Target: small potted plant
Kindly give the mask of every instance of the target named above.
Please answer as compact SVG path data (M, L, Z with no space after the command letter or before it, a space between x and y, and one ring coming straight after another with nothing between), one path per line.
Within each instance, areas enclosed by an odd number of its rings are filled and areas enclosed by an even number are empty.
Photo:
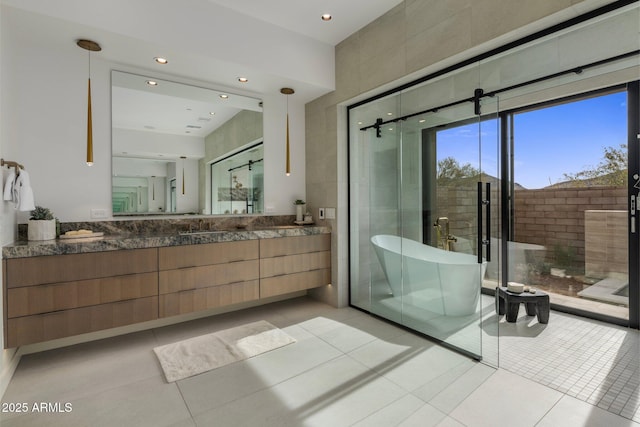
M296 221L300 222L303 221L304 209L305 205L305 201L300 199L296 199L298 200L295 200L294 204L296 208Z
M29 219L28 230L28 240L33 240L37 241L46 240L51 240L56 238L56 220L52 212L47 208L36 206L35 209L30 212L31 215Z

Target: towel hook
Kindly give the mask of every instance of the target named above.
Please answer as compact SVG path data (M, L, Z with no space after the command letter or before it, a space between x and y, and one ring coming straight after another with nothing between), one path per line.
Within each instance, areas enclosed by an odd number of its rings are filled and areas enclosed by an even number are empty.
M6 166L9 168L14 167L15 169L16 174L19 174L19 170L21 169L25 169L23 165L19 164L18 162L1 159L0 160L0 167L2 166Z

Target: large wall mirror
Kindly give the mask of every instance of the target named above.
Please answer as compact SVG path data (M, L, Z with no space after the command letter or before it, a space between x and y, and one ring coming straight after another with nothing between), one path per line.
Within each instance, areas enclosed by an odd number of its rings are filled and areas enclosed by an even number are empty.
M112 71L112 201L113 215L210 214L258 214L263 212L264 178L262 101L258 99L119 71Z

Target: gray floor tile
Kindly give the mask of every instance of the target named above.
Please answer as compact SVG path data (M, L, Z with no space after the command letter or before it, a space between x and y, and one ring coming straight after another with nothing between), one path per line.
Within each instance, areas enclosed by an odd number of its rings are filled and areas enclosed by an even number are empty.
M429 404L425 404L417 411L405 420L399 424L399 427L433 427L438 425L446 416L446 415Z
M403 390L348 357L343 356L268 389L253 394L195 417L198 426L210 425L257 426L348 426L396 400L405 394Z
M155 377L80 398L70 401L72 411L66 413L48 414L31 413L23 416L1 421L3 426L14 427L18 426L33 427L43 426L50 427L83 427L87 426L98 427L126 426L147 427L156 427L180 425L188 425L190 415L175 384L167 384L159 377Z
M355 427L381 427L396 426L411 416L415 412L424 406L425 402L410 394L408 394L380 409L353 425Z
M569 396L564 396L560 400L542 419L535 427L554 427L558 426L567 427L599 427L603 426L612 427L640 427L640 424L634 422L630 420L601 409L582 401Z
M563 397L561 393L506 371L498 370L480 386L448 415L465 425L471 427L493 427L507 425L511 427L532 427Z
M461 364L468 362L468 358L412 334L406 334L389 341L376 340L349 353L350 356L394 382L408 391L413 391L421 387Z
M4 401L22 402L27 401L32 402L65 401L72 400L90 393L98 392L159 375L161 371L152 349L157 344L151 331L147 331L73 346L30 355L23 356L4 396Z
M478 363L459 377L449 386L431 400L430 399L429 404L446 414L448 414L491 376L496 372L496 369L483 364Z
M249 359L219 368L193 377L178 381L178 385L191 412L196 415L284 381L311 369L341 355L335 348L317 338L309 338Z
M0 414L2 426L146 425L180 427L220 425L301 426L417 426L466 427L508 425L617 426L639 426L640 418L640 334L636 331L554 312L549 325L540 325L523 314L514 325L500 320L500 370L488 367L405 330L351 308L337 309L307 298L295 299L128 335L77 345L23 357L3 398L3 402L71 402L73 413L25 414ZM256 321L265 319L294 337L297 343L172 384L166 384L153 350L155 346ZM495 339L495 331L489 330L483 339ZM496 402L500 402L500 411L490 410Z

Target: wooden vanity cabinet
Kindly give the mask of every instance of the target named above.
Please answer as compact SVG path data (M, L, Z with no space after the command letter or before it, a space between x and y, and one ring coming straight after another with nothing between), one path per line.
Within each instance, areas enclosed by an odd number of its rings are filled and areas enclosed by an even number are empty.
M157 269L158 265L157 248L79 254L57 255L8 259L4 261L5 287L5 342L7 347L13 347L157 319L158 315L158 284Z
M260 299L328 285L331 281L331 243L329 234L319 234L315 235L288 237L260 240Z
M4 321L5 347L10 348L172 316L242 303L327 285L331 280L330 257L330 234L272 238L165 247L3 259Z
M159 249L159 317L166 317L255 300L259 299L259 240L248 240L185 246L164 247Z

